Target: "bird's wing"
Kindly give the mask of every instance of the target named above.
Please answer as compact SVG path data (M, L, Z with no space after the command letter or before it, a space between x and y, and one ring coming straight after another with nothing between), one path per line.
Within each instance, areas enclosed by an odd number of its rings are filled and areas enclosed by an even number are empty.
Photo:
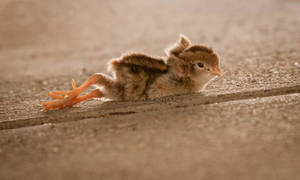
M121 64L123 64L129 66L137 66L140 68L147 70L162 72L166 72L168 70L168 66L165 62L164 59L156 57L149 56L145 54L139 54L133 53L131 54L127 54L122 56L120 61L118 62Z

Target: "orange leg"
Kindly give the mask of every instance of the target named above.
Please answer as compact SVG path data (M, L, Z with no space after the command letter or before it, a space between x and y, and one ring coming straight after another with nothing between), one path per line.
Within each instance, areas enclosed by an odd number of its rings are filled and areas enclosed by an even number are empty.
M103 97L103 94L98 90L93 90L93 91L89 93L79 97L73 100L74 105L80 102L93 98L98 98Z
M57 99L64 99L64 97L59 96L62 95L66 97L67 96L68 96L72 94L72 91L52 91L46 95ZM77 87L75 82L73 78L72 81L72 87L74 91Z
M54 109L58 109L67 107L71 107L80 102L93 98L98 98L103 97L103 95L99 90L95 90L91 92L82 96L71 99L68 101L64 103L63 103L60 101L55 101L49 102L44 106L46 106L43 110L44 112L48 110Z
M60 98L65 99L59 95L67 96L71 94L73 92L71 91L52 91L46 95L57 99L62 99Z
M56 94L58 93L52 92L48 94L47 95L47 96L57 99L61 99L61 100L65 98Z
M58 95L68 96L73 93L71 92L73 91L53 91L49 93L46 95L57 99L63 99L65 98ZM73 78L72 81L72 86L73 90L77 88L76 84Z
M93 98L96 97L101 97L104 95L98 90L93 91L88 94L85 95L78 98L77 97L85 90L90 86L97 83L107 87L111 89L113 81L104 75L100 74L96 74L92 76L85 82L79 87L77 87L73 79L72 84L73 89L71 92L65 91L55 91L48 94L50 96L61 100L52 101L43 103L44 108L43 111L46 111L52 109L58 109L67 107L71 107L76 104L87 99ZM58 95L66 95L66 97L62 97Z

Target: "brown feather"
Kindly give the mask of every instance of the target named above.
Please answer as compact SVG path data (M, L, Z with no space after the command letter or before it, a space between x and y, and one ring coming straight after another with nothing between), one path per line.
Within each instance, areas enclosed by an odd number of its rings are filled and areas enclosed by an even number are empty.
M121 64L119 65L135 65L144 68L161 71L162 72L164 72L168 70L168 66L165 62L163 58L148 56L150 55L133 53L131 54L127 54L122 56L119 63Z
M200 51L205 52L211 54L214 52L211 48L201 45L194 45L185 50L187 52L192 52L194 53Z

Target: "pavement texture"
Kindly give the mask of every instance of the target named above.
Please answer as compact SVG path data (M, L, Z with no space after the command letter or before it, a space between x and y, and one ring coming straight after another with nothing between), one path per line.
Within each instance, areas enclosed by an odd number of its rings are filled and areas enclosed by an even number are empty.
M155 0L151 1L134 0L126 1L66 1L2 0L0 6L0 179L173 179L300 179L300 173L300 32L300 0L255 0L250 2L237 0L219 1L215 0L207 1L190 0L186 1ZM40 104L51 99L44 95L53 89L62 90L71 89L71 79L74 78L79 85L90 75L96 72L105 72L107 61L129 51L140 51L163 57L165 48L177 41L179 33L183 33L195 43L205 44L214 48L221 58L221 67L226 73L222 78L211 83L203 93L188 94L161 98L147 101L127 102L104 102L91 100L67 109L42 113Z

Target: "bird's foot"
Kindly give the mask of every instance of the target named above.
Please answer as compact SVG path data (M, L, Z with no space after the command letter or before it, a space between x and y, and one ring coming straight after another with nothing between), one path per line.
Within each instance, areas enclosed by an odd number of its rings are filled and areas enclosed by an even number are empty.
M72 80L72 84L73 90L71 91L53 91L46 95L60 100L46 102L42 104L44 107L43 112L53 109L59 109L67 107L71 107L80 102L78 98L77 97L81 92L77 87L75 82L76 81ZM63 95L64 97L60 96Z

